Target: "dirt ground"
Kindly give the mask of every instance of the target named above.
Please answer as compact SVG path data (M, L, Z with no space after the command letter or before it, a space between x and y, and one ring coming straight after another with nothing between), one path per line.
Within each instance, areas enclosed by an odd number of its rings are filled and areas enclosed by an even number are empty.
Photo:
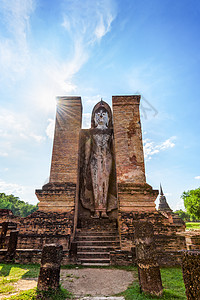
M0 300L2 300L10 297L14 295L19 293L21 291L28 290L33 288L37 286L37 278L33 278L29 279L21 279L16 282L12 284L15 289L15 292L8 295L9 294L5 295L0 295Z
M121 292L127 289L127 287L134 281L133 273L124 270L102 269L86 268L82 269L61 270L61 282L63 287L77 296L108 296L116 294Z
M121 292L127 289L127 288L135 279L132 272L121 270L90 268L76 269L61 269L60 282L64 288L73 293L76 297L76 299L88 299L86 300L95 299L91 296L96 296L99 300L107 299L102 296L107 297ZM20 291L25 290L31 289L37 286L37 278L30 279L21 279L17 282L13 283L15 289L14 293L7 295L0 295L0 300L5 299L20 292ZM123 299L123 297L114 297L110 299Z

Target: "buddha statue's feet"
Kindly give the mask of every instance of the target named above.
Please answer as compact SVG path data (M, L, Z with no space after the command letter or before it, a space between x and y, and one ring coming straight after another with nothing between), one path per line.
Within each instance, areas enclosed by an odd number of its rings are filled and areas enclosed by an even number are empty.
M100 218L100 213L99 212L95 212L93 216L90 217L95 218L97 218L95 219Z
M102 212L101 215L102 218L109 218L109 217L106 212Z

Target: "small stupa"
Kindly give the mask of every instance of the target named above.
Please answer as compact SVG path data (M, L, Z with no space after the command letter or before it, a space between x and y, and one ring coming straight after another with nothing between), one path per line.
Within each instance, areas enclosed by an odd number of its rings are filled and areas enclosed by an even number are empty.
M167 202L166 198L163 192L161 184L160 185L160 192L159 203L158 210L161 211L167 212L171 212L173 211L169 206Z

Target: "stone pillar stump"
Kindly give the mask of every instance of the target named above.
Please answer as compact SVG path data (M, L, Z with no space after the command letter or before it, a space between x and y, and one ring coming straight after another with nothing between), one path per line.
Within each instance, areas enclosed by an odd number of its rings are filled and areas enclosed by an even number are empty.
M50 244L49 245L45 245L43 248L41 262L40 272L39 274L37 287L39 290L46 291L49 289L57 290L59 288L60 272L60 267L63 254L63 249L62 245Z
M155 245L154 241L153 226L151 223L144 221L134 221L135 231L135 236L136 256L136 260L138 268L139 283L142 291L151 295L160 296L162 295L163 291L162 283L161 278L160 269L156 259Z
M7 251L6 258L7 261L12 260L15 256L17 244L18 238L18 234L19 232L15 230L14 230L10 232L9 242Z
M4 222L3 221L2 226L0 237L0 248L1 250L4 246L4 243L6 235L8 228L8 226L9 222Z
M184 282L186 290L186 295L188 300L193 300L200 299L200 251L198 250L190 250L186 251L182 251L182 269Z

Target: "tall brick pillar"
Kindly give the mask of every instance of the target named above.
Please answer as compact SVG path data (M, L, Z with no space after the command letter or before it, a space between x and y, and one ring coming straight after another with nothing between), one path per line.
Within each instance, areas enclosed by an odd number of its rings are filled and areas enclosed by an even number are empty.
M155 200L158 194L158 190L153 190L151 186L146 183L143 149L140 115L139 109L140 99L140 95L133 95L129 96L112 96L113 110L114 132L115 145L117 180L118 190L119 212L150 212L155 211Z
M39 210L46 211L50 211L63 212L70 211L74 208L76 191L78 160L78 155L79 133L81 128L82 116L82 108L81 97L58 97L56 118L53 149L49 183L43 186L42 190L36 190L36 194L40 202L39 205Z

